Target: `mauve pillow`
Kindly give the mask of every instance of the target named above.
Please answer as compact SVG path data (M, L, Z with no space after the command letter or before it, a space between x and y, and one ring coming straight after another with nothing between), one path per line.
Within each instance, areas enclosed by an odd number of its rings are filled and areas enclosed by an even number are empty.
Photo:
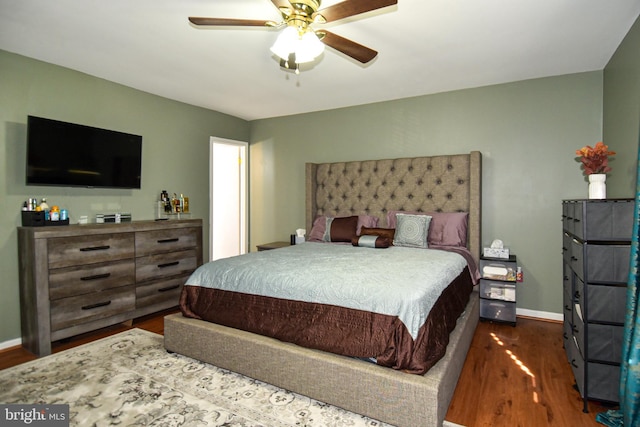
M307 237L307 241L321 242L325 242L324 237L326 230L326 222L327 216L321 215L316 218L313 223L311 231ZM378 227L378 218L374 216L364 215L358 215L358 223L356 233L358 236L362 227Z
M399 213L424 215L428 215L432 217L427 238L429 244L444 246L467 247L468 212L453 212L449 213L439 212L419 212L397 211L389 211L387 215L387 226L390 228L395 228L397 223L396 214Z
M351 242L353 237L355 237L357 228L358 220L358 216L353 216L349 217L334 218L328 217L326 220L326 227L324 239L325 241L336 242Z
M360 235L372 235L384 237L388 239L392 242L394 237L395 229L387 228L369 228L363 226L361 229Z

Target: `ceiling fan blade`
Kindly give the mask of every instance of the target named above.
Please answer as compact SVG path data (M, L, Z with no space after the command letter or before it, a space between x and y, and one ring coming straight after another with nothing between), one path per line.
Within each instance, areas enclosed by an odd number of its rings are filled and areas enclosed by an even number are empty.
M272 21L264 20L235 19L225 18L217 18L195 17L188 17L189 21L195 25L204 26L271 26Z
M323 30L317 32L324 35L324 37L320 37L321 41L326 45L331 47L356 60L364 64L369 62L377 56L378 52L355 42L330 32Z
M316 13L320 15L328 22L336 21L342 19L352 16L389 6L397 4L397 0L346 0L321 10Z
M289 1L287 0L271 0L275 7L279 9L284 8L291 8L291 5Z

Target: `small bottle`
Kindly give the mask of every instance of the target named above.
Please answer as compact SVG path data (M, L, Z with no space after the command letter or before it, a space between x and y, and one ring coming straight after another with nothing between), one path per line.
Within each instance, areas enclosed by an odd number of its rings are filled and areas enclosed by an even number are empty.
M180 209L180 212L185 212L184 207L185 203L184 198L184 196L181 192L179 200Z
M172 199L173 212L176 213L180 213L180 201L177 197L176 193L174 193Z
M518 266L516 272L516 278L517 282L523 282L523 274L522 267Z
M189 198L185 196L183 199L183 212L185 213L189 213Z
M164 210L165 214L170 214L172 211L172 205L168 192L165 190L163 190L164 194Z
M45 220L49 220L49 206L46 201L46 198L43 198L40 204L40 208L43 212L44 210Z
M50 218L50 221L59 221L60 219L60 211L59 207L54 205L51 209L49 214Z

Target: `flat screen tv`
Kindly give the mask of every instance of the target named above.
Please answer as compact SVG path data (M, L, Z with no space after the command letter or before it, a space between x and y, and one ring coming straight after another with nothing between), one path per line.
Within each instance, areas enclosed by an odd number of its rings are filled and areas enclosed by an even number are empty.
M27 137L26 185L34 185L137 189L141 188L141 166L142 140L141 136L33 116L28 116Z

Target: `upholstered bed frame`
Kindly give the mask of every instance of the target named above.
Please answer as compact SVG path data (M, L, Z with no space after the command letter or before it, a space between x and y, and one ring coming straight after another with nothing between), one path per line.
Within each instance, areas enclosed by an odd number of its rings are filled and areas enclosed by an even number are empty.
M342 356L305 348L254 334L174 314L165 318L165 346L167 350L183 354L352 411L398 426L440 426L443 422L478 321L478 293L473 291L469 303L451 335L445 356L424 375L413 375ZM386 226L386 212L390 210L433 212L469 212L468 246L477 261L480 253L481 175L481 152L471 152L470 154L306 165L306 216L307 230L311 230L312 221L318 215L340 216L364 214L379 216L381 226Z

